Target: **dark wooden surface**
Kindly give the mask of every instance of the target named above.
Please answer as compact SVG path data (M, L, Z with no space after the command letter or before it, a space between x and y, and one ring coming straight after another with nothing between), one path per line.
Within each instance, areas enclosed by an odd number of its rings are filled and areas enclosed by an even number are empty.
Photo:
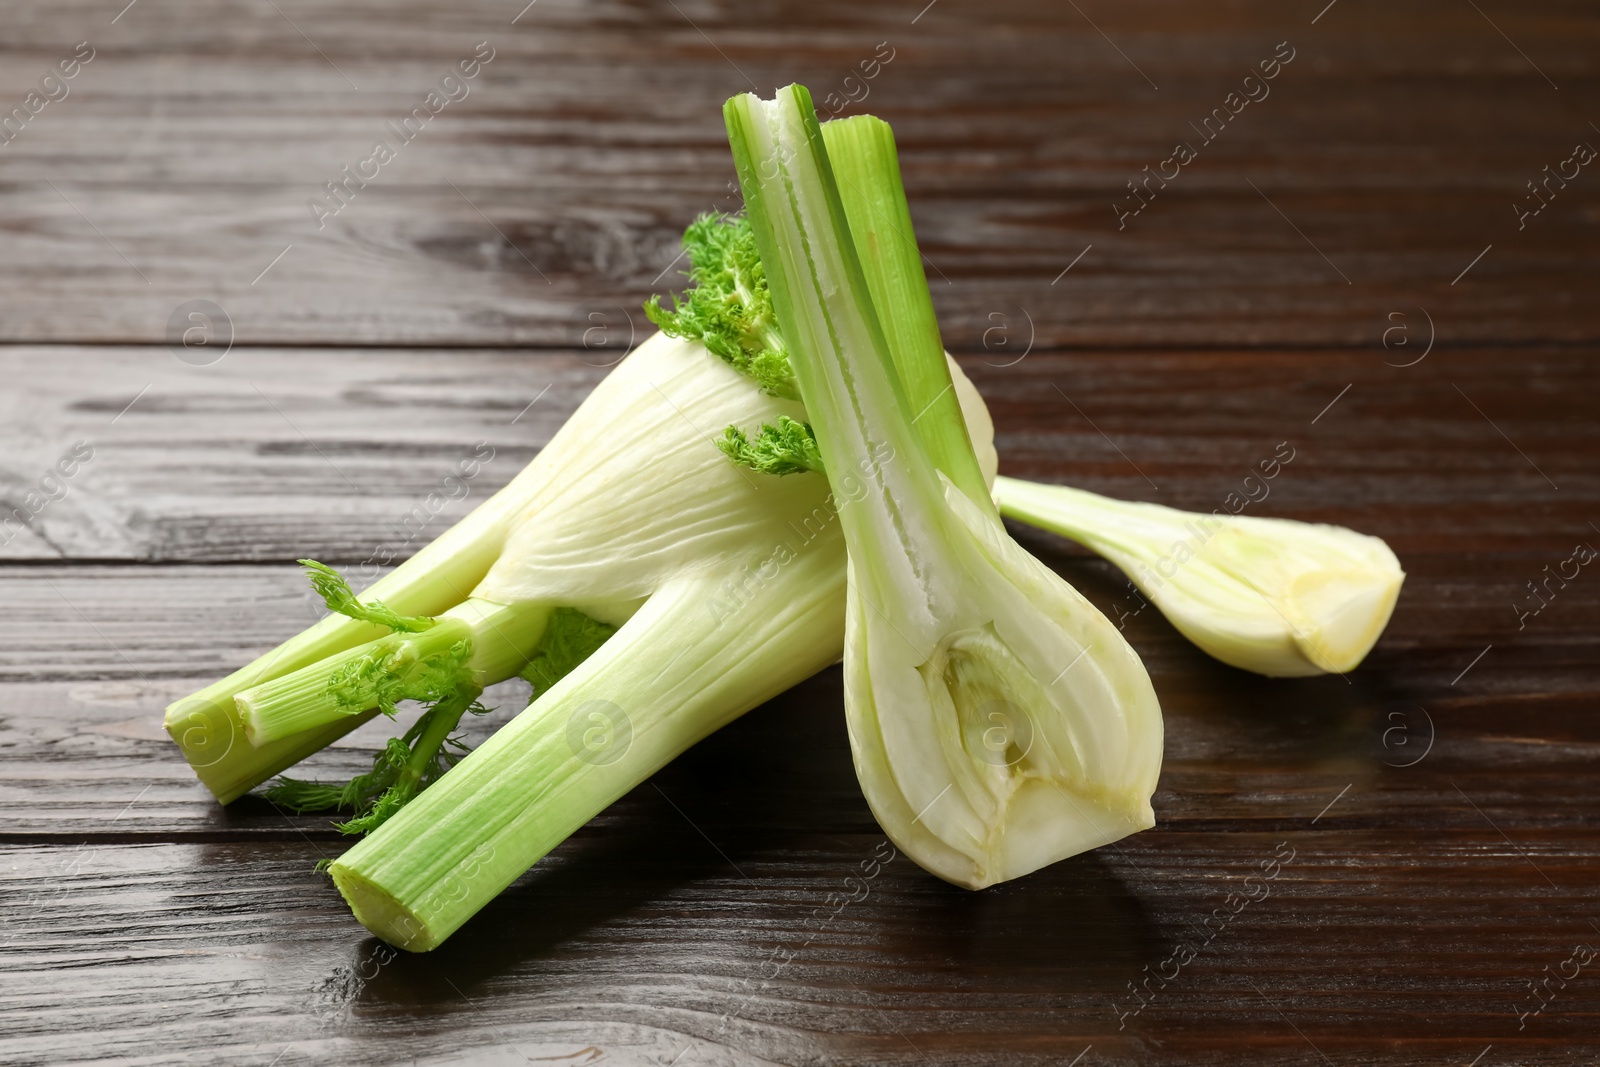
M1600 20L1582 3L1169 3L575 4L202 3L73 3L12 4L0 17L0 113L84 39L97 55L0 155L0 498L12 509L78 441L94 454L0 557L0 1062L807 1064L1571 1064L1600 1057L1600 961L1535 1000L1528 983L1571 971L1575 945L1600 946L1600 580L1587 569L1525 620L1528 582L1600 537L1595 308L1600 176L1587 168L1519 231L1511 205L1594 129ZM1389 539L1410 575L1388 634L1349 679L1262 680L1208 661L1149 609L1128 621L1167 715L1156 829L982 894L952 889L897 858L817 936L802 925L881 842L849 767L837 670L821 675L703 743L574 836L436 954L388 959L311 865L341 847L323 818L288 818L257 799L218 809L159 731L161 708L305 626L317 613L291 561L305 555L351 564L403 539L400 518L482 441L496 456L428 530L434 534L522 467L645 325L637 302L672 283L677 232L698 211L736 206L717 106L731 92L804 79L822 99L884 40L895 52L861 106L894 122L947 336L994 411L1004 472L1209 511L1284 440L1296 454L1253 513L1344 523ZM486 38L496 54L475 83L320 231L304 202ZM1119 231L1112 204L1285 39L1296 58L1168 188ZM226 310L235 346L214 366L181 362L167 346L173 308L200 298ZM1113 569L1054 537L1018 528L1017 537L1108 611L1132 607ZM1135 1016L1135 985L1226 913L1232 920ZM382 735L370 725L315 760L327 773L358 767ZM1292 852L1264 898L1233 914L1245 876ZM513 682L476 732L485 734L523 699Z

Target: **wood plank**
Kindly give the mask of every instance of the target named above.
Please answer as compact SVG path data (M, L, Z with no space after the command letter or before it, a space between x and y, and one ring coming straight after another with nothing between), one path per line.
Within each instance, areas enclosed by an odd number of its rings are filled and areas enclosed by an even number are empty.
M431 1018L461 1046L518 1047L558 1056L589 1045L655 1048L664 1035L788 1063L800 1052L824 1062L920 1062L898 1038L958 1063L1061 1062L1091 1042L1112 1062L1141 1062L1152 1042L1184 1048L1192 1063L1235 1063L1240 1041L1292 1060L1296 1038L1271 1024L1280 1010L1328 1055L1452 1056L1464 1040L1492 1042L1528 1063L1583 1040L1593 999L1581 989L1526 1043L1501 1003L1546 963L1563 959L1595 904L1593 671L1593 649L1573 655L1589 677L1581 698L1552 696L1540 663L1506 684L1517 655L1480 662L1459 698L1442 673L1419 696L1439 734L1420 762L1392 737L1383 696L1416 651L1386 649L1347 686L1337 680L1241 683L1236 671L1169 662L1150 619L1135 619L1135 642L1152 666L1170 727L1157 830L983 895L962 894L909 869L895 869L818 944L797 925L878 841L853 781L832 672L718 734L608 811L435 956L373 967L377 945L362 935L308 865L338 847L305 819L297 829L262 804L212 811L153 729L162 697L101 683L32 713L18 695L60 693L65 684L8 685L7 840L32 822L51 827L59 848L10 848L9 917L28 931L8 948L21 983L0 1047L9 1062L32 1062L50 1030L95 1028L87 1046L111 1056L148 1041L180 1050L201 1042L192 1028L225 1019L239 1048L272 1040L314 1054L336 1033L360 1039L338 1053L350 1062L381 1062L394 1051L371 1033ZM1160 962L1284 839L1297 853L1281 884L1157 1006L1119 1031L1125 984ZM751 1001L772 952L803 947L794 965ZM24 798L30 790L58 798L54 813ZM150 1003L126 998L125 988L157 990ZM1407 745L1429 740L1412 717ZM350 980L349 970L381 973L371 984ZM350 749L324 765L360 762Z
M1520 228L1513 205L1581 140L1600 145L1582 101L1594 98L1600 27L1576 1L1549 0L1490 15L1442 0L1402 8L1349 0L1320 16L1258 1L1196 9L1168 0L1129 6L1002 3L881 8L841 3L647 6L545 0L512 22L504 4L475 0L440 13L421 5L143 1L113 22L89 0L22 5L8 25L0 97L11 108L85 37L96 57L4 147L8 181L0 189L1 341L166 342L174 308L200 298L223 307L241 344L576 345L599 313L620 329L648 293L670 287L679 233L697 212L737 208L719 108L729 94L802 79L825 100L859 64L893 51L860 104L897 125L911 197L950 343L976 349L1003 320L1043 349L1069 345L1377 345L1392 312L1430 313L1443 337L1473 343L1595 340L1600 318L1584 284L1596 261L1595 179L1583 172ZM386 131L482 40L496 51L469 91L406 145ZM1282 41L1295 59L1210 143L1195 128ZM318 220L306 203L383 138L398 152L335 218ZM1199 153L1135 218L1129 182L1171 157L1179 140Z
M312 555L359 564L384 549L404 559L510 480L526 464L622 353L572 353L532 360L496 351L235 349L211 367L188 367L162 348L52 349L25 347L0 350L0 364L28 380L29 390L0 397L5 414L7 511L23 505L61 458L83 441L94 453L28 524L0 549L7 558L182 560L287 560ZM476 475L463 479L463 463L476 460Z
M1187 834L1156 831L977 895L934 881L897 856L859 891L843 883L882 839L825 831L744 841L722 834L717 813L764 799L737 780L713 786L688 808L727 860L659 800L624 823L582 831L436 953L394 957L349 919L303 841L105 846L87 855L57 847L4 849L8 978L0 1003L0 1052L10 1064L56 1063L70 1034L70 1062L168 1062L187 1057L265 1064L286 1053L348 1063L560 1061L593 1046L621 1064L693 1062L1063 1064L1093 1045L1093 1063L1236 1062L1467 1062L1492 1043L1501 1063L1556 1064L1600 1050L1591 1021L1600 1001L1595 984L1574 981L1520 1031L1512 1004L1528 1000L1525 980L1568 958L1574 942L1592 943L1593 885L1600 866L1592 835L1553 833L1523 838L1555 885L1547 884L1489 829L1373 833L1303 826L1266 833ZM1265 895L1221 923L1227 899L1271 856L1285 856ZM1160 969L1144 1011L1127 990ZM1199 951L1186 967L1161 966L1186 945Z
M94 453L22 529L0 531L0 560L237 561L313 558L359 565L382 547L403 559L513 477L549 438L621 353L448 350L235 349L212 367L188 367L162 349L0 347L0 373L29 387L0 395L0 516L24 506L61 458L82 442ZM1513 552L1543 555L1512 588L1568 554L1600 510L1600 435L1592 416L1600 400L1587 349L1439 349L1412 367L1395 367L1416 357L1399 347L1387 352L1216 352L972 355L961 360L993 411L1004 472L1199 511L1219 508L1284 441L1295 455L1252 513L1343 523L1387 538L1403 558L1416 551ZM487 448L494 453L471 480L445 482Z

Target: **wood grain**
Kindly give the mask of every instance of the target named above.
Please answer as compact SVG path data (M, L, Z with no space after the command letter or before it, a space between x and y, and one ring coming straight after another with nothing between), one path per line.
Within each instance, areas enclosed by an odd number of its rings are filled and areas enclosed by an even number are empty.
M309 867L341 846L318 817L291 818L256 800L218 810L173 754L156 725L162 704L200 681L182 655L226 669L308 620L309 607L290 566L14 566L0 580L29 630L8 635L0 791L9 874L3 920L16 984L0 1034L6 1062L50 1062L50 1034L71 1028L100 1056L178 1058L202 1046L236 1062L265 1062L284 1050L361 1064L392 1061L396 1027L409 1034L405 1055L467 1062L602 1049L615 1063L665 1063L687 1048L712 1063L1062 1063L1092 1044L1098 1062L1236 1063L1242 1043L1261 1061L1302 1062L1307 1041L1337 1062L1467 1058L1492 1042L1522 1063L1556 1063L1593 1041L1594 994L1580 984L1524 1038L1507 1006L1586 937L1600 862L1593 839L1597 598L1576 585L1548 630L1506 642L1495 581L1461 581L1453 553L1411 555L1408 593L1384 642L1353 679L1259 680L1208 661L1150 612L1129 619L1129 636L1150 667L1167 719L1158 829L982 895L956 892L898 860L816 940L799 924L816 908L832 910L846 878L881 839L858 793L838 710L839 676L831 670L716 735L607 811L432 957L388 960ZM1230 924L1145 1012L1123 1019L1136 1003L1127 988L1200 934L1191 933L1284 843L1295 854L1267 896ZM1025 541L1108 611L1123 591L1110 567L1027 533ZM316 760L320 773L354 770L380 735L375 723ZM1509 579L1532 561L1505 552L1489 554ZM1462 674L1486 633L1498 646Z
M432 537L506 482L529 461L624 350L234 349L213 366L190 367L160 348L0 347L0 374L29 388L0 395L0 515L22 507L61 456L83 441L95 454L29 522L0 532L0 560L290 561L307 556L358 565L382 547L402 559ZM1045 353L964 356L961 362L994 410L1004 473L1070 483L1105 494L1210 512L1285 441L1295 456L1252 512L1342 523L1385 537L1399 551L1512 551L1542 555L1525 577L1566 556L1600 511L1600 480L1594 469L1600 389L1582 348L1439 348L1418 364L1399 368L1417 354L1399 346L1389 350L1297 352ZM485 445L494 452L475 477L450 488L444 481ZM405 521L435 491L438 512Z
M0 189L0 286L29 298L0 301L0 341L165 342L173 309L194 298L221 305L240 344L576 345L599 313L618 331L648 293L679 284L672 266L683 226L700 211L737 209L719 107L730 94L803 80L824 100L885 41L892 54L859 106L895 123L914 211L948 339L965 349L998 340L997 320L1047 348L1070 344L1202 346L1376 344L1395 312L1429 311L1442 334L1460 342L1594 341L1600 325L1584 282L1597 256L1596 178L1584 172L1520 229L1512 205L1581 141L1600 142L1590 124L1600 29L1575 0L1484 13L1447 0L1400 7L1346 0L1313 22L1320 6L1025 3L899 5L541 2L512 23L518 5L482 0L449 6L142 0L113 24L98 3L18 4L6 37L0 101L18 101L78 40L89 39L97 57L1 151L8 179ZM404 147L388 132L480 40L496 51L469 91ZM386 137L398 155L334 218L317 221L306 202ZM1194 128L1285 41L1295 59L1209 143ZM1133 204L1127 183L1170 156L1180 140L1200 153L1137 217L1120 222L1114 203Z
M1519 230L1512 204L1594 130L1599 20L1581 3L1245 3L729 4L713 0L420 4L143 0L11 4L0 37L0 118L83 39L96 55L0 156L0 1063L829 1065L1360 1064L1564 1065L1600 1057L1600 986L1588 968L1535 999L1530 987L1600 938L1600 584L1580 576L1531 615L1528 585L1582 542L1600 543L1596 176L1585 169ZM980 894L953 890L898 857L864 885L846 883L883 840L854 780L834 668L715 734L600 815L432 955L399 957L364 933L312 865L344 844L322 816L288 816L257 797L217 808L159 729L161 708L305 627L319 614L292 561L308 555L351 567L385 547L401 558L512 477L647 327L637 305L675 283L678 233L697 212L737 208L718 107L731 93L803 80L823 99L882 42L894 50L859 106L893 121L945 337L991 405L1004 472L1210 512L1283 444L1295 454L1250 513L1341 523L1387 538L1409 575L1385 639L1349 679L1262 680L1209 661L1149 608L1125 619L1164 706L1167 746L1153 830ZM496 50L474 83L320 230L305 204L481 40ZM1121 229L1113 205L1285 40L1296 53L1271 86ZM1116 570L1056 537L1014 526L1018 540L1113 616L1136 607ZM355 772L388 730L367 724L304 766L310 776ZM483 448L494 457L412 537L405 518ZM221 305L201 347L171 347L174 308L196 299ZM526 700L519 681L496 688L470 736L483 738ZM1284 856L1266 896L1240 908L1235 894Z
M1167 757L1157 805L1164 828L1190 830L1291 828L1348 784L1353 791L1325 821L1334 826L1407 832L1422 815L1435 827L1470 828L1477 818L1456 793L1453 776L1490 763L1498 770L1474 799L1498 826L1531 829L1561 827L1600 806L1600 787L1582 772L1600 736L1589 709L1599 648L1600 593L1574 585L1542 630L1510 635L1500 617L1508 586L1534 561L1513 555L1501 557L1501 581L1452 582L1448 556L1409 558L1409 589L1446 590L1448 595L1407 595L1378 650L1352 679L1267 680L1220 666L1186 643L1152 608L1127 617L1126 632L1150 671L1167 718ZM0 841L230 839L245 834L332 840L325 817L291 818L258 801L219 810L175 753L159 722L165 705L241 665L315 620L317 610L294 567L282 566L17 567L0 570L0 595L28 625L9 634L0 662L1 802L8 816ZM840 681L829 672L755 718L774 723L741 742L713 742L730 766L746 762L741 752L784 752L832 718ZM1045 535L1022 533L1023 540L1110 615L1134 608L1121 577L1104 561L1058 553ZM801 788L808 818L822 806L849 833L872 832L843 746L828 751L827 773ZM379 721L363 727L304 768L312 776L349 777L392 730ZM489 692L496 714L467 722L470 739L481 740L524 705L528 687L515 679ZM747 831L757 836L796 803L781 784L751 811ZM1522 737L1508 720L1537 717L1539 734ZM1455 681L1491 640L1496 648Z
M40 847L6 849L8 904L29 929L27 951L13 951L1 1046L12 1064L55 1063L63 1029L101 1057L173 1062L200 1048L215 1061L268 1064L275 1055L357 1062L536 1062L598 1047L609 1062L812 1063L1066 1063L1092 1045L1093 1063L1237 1063L1242 1050L1261 1062L1467 1062L1489 1045L1515 1064L1563 1064L1594 1049L1595 991L1576 982L1520 1034L1507 1010L1507 970L1536 973L1586 939L1592 900L1571 884L1554 891L1524 866L1519 908L1479 887L1483 867L1508 849L1492 832L1465 832L1397 847L1394 837L1353 831L1146 835L1127 846L1066 862L1021 885L973 896L932 881L897 859L810 945L802 921L875 844L873 836L786 838L783 853L719 842L749 878L741 878L661 801L605 834L587 830L561 848L537 878L518 884L484 914L498 935L472 951L455 942L429 956L388 959L380 943L355 935L301 843L120 846L64 873L70 854ZM1124 987L1166 956L1283 842L1295 851L1266 898L1242 913L1140 1014L1117 1025L1132 1001ZM1597 857L1583 850L1561 875L1593 878ZM801 951L773 977L773 953ZM719 799L731 806L750 798L734 786Z
M896 860L815 939L800 923L829 900L880 838L842 828L813 765L819 757L835 781L850 774L835 716L821 732L794 716L778 731L754 716L674 767L581 833L493 906L457 939L430 957L393 959L355 927L311 865L328 843L298 840L7 848L7 910L12 986L1 1044L9 1062L50 1062L50 1035L72 1028L101 1056L177 1056L201 1046L236 1060L335 1051L346 1062L391 1062L396 1030L415 1042L406 1055L447 1057L481 1046L558 1056L596 1045L624 1063L660 1062L690 1046L728 1062L1061 1063L1093 1043L1098 1062L1236 1063L1241 1045L1270 1062L1303 1062L1307 1039L1336 1062L1465 1060L1492 1041L1523 1063L1557 1063L1592 1042L1593 991L1581 985L1525 1039L1506 1010L1521 971L1534 975L1585 939L1598 857L1581 831L1514 829L1511 843L1483 822L1374 831L1310 823L1321 804L1284 803L1282 824L1264 832L1159 830L983 895L963 894ZM1268 896L1229 924L1147 1010L1118 1027L1134 1002L1124 987L1154 969L1284 843L1294 852ZM742 751L747 774L713 774ZM771 962L780 951L796 957L774 975Z

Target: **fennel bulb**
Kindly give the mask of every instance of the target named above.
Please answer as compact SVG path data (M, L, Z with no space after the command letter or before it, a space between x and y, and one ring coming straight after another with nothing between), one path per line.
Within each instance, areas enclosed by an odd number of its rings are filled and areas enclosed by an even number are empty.
M658 334L618 365L596 407L622 427L649 424L645 454L611 471L588 444L608 437L579 432L547 449L551 465L474 598L483 601L580 603L590 612L621 604L626 618L612 637L440 780L332 864L332 875L360 922L391 943L416 951L432 949L560 841L699 739L840 658L845 597L844 547L836 509L858 489L836 482L837 500L819 474L763 479L729 462L698 428L799 414L797 403L763 395L744 377L694 343ZM957 370L957 390L969 403L982 404Z
M650 566L702 552L711 568L718 543L740 535L717 509L715 484L705 492L695 480L728 464L704 443L711 435L724 452L737 428L794 424L803 411L795 401L781 340L770 327L770 303L748 225L708 216L691 225L684 239L698 284L680 315L652 305L650 316L679 336L705 342L725 365L741 372L730 380L697 345L698 359L687 359L669 336L652 337L619 364L520 476L360 595L329 603L335 612L257 660L167 708L166 727L203 783L225 805L404 698L430 696L428 671L466 667L480 686L508 676L546 641L561 637L544 629L551 610L570 605L611 624L621 623L650 588ZM523 525L517 553L538 552L548 565L538 577L497 575L494 583L538 581L555 602L516 599L532 589L488 591L510 603L470 597ZM827 524L824 481L814 476L765 488L763 499L788 512L803 533ZM957 371L963 401L980 426L988 478L994 477L992 425L978 395ZM379 601L395 614L440 618L431 632L392 632L384 618L361 607ZM311 811L360 793L325 789L274 797L289 806ZM718 601L742 597L755 575L726 575ZM736 473L740 489L751 490L767 479L748 471ZM702 389L718 399L715 418L702 408ZM467 663L443 662L464 641ZM685 469L674 464L683 450L697 458ZM329 689L334 672L347 674L342 690ZM632 500L636 515L618 502Z

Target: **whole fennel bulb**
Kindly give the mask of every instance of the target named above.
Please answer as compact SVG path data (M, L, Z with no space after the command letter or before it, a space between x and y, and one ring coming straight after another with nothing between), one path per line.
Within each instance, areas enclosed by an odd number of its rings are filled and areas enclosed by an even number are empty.
M525 501L500 557L472 594L478 602L580 604L622 622L614 636L434 784L332 864L331 873L359 921L392 943L417 951L433 948L560 841L696 741L841 657L846 567L835 498L820 474L765 478L730 463L704 431L731 422L746 425L800 412L797 403L760 394L745 377L710 356L699 343L657 335L629 356L607 381L616 383L597 410L616 414L551 451L550 466ZM636 471L589 454L593 442L636 426L648 418L648 454ZM960 395L981 410L974 391L960 378ZM847 480L833 483L837 495L853 492Z

